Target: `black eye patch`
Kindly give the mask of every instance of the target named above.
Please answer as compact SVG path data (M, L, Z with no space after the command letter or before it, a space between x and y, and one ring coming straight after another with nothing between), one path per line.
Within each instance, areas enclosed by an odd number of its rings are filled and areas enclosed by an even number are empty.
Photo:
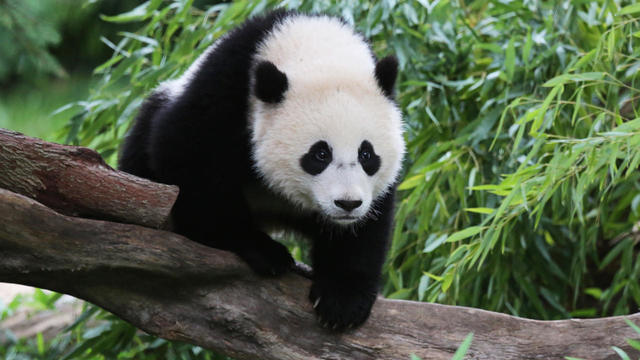
M375 152L372 145L368 140L364 140L361 144L358 150L358 160L366 174L372 177L379 169L381 164L381 160L379 156Z
M312 175L317 175L323 172L332 161L332 153L331 149L328 144L324 141L318 141L312 145L307 153L300 158L300 164L303 170L308 173Z

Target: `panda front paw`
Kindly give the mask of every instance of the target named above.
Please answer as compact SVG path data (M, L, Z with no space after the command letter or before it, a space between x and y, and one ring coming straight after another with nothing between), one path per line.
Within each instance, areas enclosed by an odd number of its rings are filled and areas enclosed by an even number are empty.
M264 233L264 236L258 239L252 247L238 254L257 274L265 276L278 276L291 270L294 266L295 262L288 250L285 246L273 240Z
M324 286L314 283L311 288L309 298L315 310L320 325L331 330L340 331L358 326L366 321L371 311L371 309L376 299L376 291L360 291L352 290L342 291L328 286Z

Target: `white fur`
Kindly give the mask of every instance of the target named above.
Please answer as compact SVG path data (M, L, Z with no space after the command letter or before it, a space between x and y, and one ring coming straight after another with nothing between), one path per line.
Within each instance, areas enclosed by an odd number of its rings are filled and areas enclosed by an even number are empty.
M361 219L367 214L372 203L387 191L398 175L404 151L401 114L392 101L385 97L379 88L374 76L375 65L374 60L364 40L348 26L333 18L298 15L286 19L261 43L255 61L268 60L287 76L289 86L282 103L274 105L264 103L252 96L250 102L252 107L250 123L252 132L253 154L256 167L270 187L304 209L317 210L338 223L348 223L354 220L337 220L348 213L335 205L334 199L362 200L363 204L348 215ZM315 176L306 173L300 166L300 159L315 142L325 140L332 149L333 161L323 172ZM372 176L368 176L358 162L358 150L363 140L368 140L381 158L381 168Z

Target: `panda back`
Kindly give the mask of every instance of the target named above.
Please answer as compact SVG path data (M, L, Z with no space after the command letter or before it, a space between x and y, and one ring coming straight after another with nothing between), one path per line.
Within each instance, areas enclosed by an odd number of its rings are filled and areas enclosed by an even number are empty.
M188 69L181 77L161 83L147 100L157 99L153 112L140 112L133 129L129 135L144 134L125 142L123 153L132 152L131 147L142 146L140 139L144 137L148 155L147 173L151 173L156 181L186 186L197 178L208 179L220 176L214 172L223 168L241 177L251 171L247 130L247 119L249 111L250 73L254 57L258 46L275 26L293 13L280 10L261 16L254 17L225 35L208 48ZM140 166L132 166L127 171L142 173Z

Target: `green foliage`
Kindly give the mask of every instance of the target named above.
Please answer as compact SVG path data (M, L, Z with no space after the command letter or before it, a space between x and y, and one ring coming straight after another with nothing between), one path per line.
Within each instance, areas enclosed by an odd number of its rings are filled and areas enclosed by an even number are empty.
M27 74L35 72L53 73L59 76L66 74L59 63L48 51L49 46L57 44L60 40L60 35L57 29L58 22L62 16L71 9L69 1L64 8L50 2L37 0L0 0L0 44L2 44L2 51L0 51L0 81L15 73L22 74Z
M125 25L96 21L99 12L110 11L119 11L140 1L136 0L124 2L117 0L82 1L74 0L0 0L0 85L0 95L18 82L26 83L31 86L46 87L48 78L65 78L67 73L92 68L110 54L109 49L97 40L100 35L115 34L115 27L122 31L128 29Z
M430 21L444 23L452 30L446 40L420 51L431 56L409 55L413 62L403 74L408 77L400 99L408 117L412 166L400 187L403 191L388 271L387 294L401 292L409 298L472 306L530 317L549 319L627 313L640 302L639 271L634 239L629 232L638 219L637 205L639 201L637 168L640 163L640 122L636 111L638 96L638 19L620 14L622 4L609 2L519 3L491 2L489 6L474 4L468 8L438 3L445 15ZM430 24L433 30L444 25Z
M90 82L88 78L71 75L63 81L55 80L39 81L39 86L35 87L29 82L17 84L8 91L0 92L0 128L7 128L50 141L57 140L56 131L60 129L69 119L63 114L52 115L53 112L63 104L85 97L90 87Z
M118 359L153 360L167 359L214 360L229 360L226 356L216 355L199 347L179 342L171 342L145 334L126 322L90 304L84 304L82 313L73 324L52 339L46 341L41 333L30 339L18 339L8 330L1 330L7 341L0 343L0 358L7 360L95 360ZM53 309L62 294L42 292L38 288L32 296L18 295L7 307L0 303L0 321L13 314L19 309L34 312Z

